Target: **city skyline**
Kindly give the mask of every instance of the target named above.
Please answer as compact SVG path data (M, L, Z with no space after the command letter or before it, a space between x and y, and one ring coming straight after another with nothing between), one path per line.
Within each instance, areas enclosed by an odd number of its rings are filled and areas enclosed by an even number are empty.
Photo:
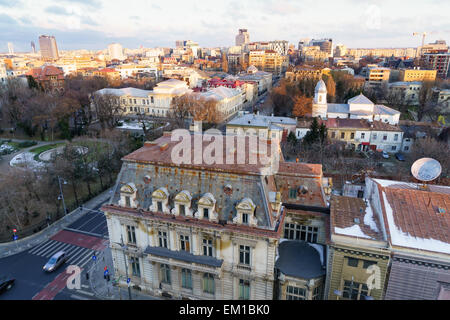
M145 1L133 0L129 7L118 6L119 1L106 1L66 0L61 1L43 0L39 2L24 0L14 1L0 0L0 27L4 30L0 35L0 52L7 52L7 42L14 43L15 52L31 52L30 41L36 41L41 34L55 35L61 50L85 49L90 50L105 50L110 43L119 42L126 48L151 47L174 47L176 40L191 39L199 43L200 47L222 47L234 45L235 38L240 28L248 29L251 41L287 40L296 46L300 38L333 38L333 44L341 43L349 47L418 47L421 42L421 37L413 36L413 32L430 32L425 42L432 42L438 39L449 40L450 24L444 13L450 11L450 4L431 0L425 8L420 1L410 1L407 7L400 2L394 3L383 0L372 3L362 3L352 0L343 1L338 4L330 1L314 2L309 0L299 1L284 0L280 1L236 1L229 3L215 3L214 8L203 5L200 1L182 2L175 0L166 1L164 6L154 1ZM344 7L352 8L345 12Z

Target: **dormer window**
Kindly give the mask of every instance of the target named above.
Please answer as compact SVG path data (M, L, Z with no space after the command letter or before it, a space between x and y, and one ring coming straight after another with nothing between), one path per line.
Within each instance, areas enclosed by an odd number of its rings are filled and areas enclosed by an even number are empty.
M256 207L256 206L250 198L244 198L236 207L237 213L235 217L234 219L233 217L233 223L239 224L243 224L252 226L256 226L257 225L257 221L255 216L254 215Z
M170 213L170 209L168 203L169 197L169 193L167 189L163 187L156 190L152 193L152 204L149 209L150 211L164 213Z
M198 204L198 209L194 216L199 219L206 219L210 221L218 222L219 221L217 212L215 212L215 207L216 201L214 197L211 193L206 193L199 199Z
M192 216L193 214L191 209L191 205L192 197L189 191L184 190L177 194L174 199L175 207L172 209L171 213L178 216L178 215L183 216Z
M123 185L120 190L120 196L119 205L123 207L132 208L136 208L138 204L136 198L137 193L137 189L134 183L129 183L124 185Z

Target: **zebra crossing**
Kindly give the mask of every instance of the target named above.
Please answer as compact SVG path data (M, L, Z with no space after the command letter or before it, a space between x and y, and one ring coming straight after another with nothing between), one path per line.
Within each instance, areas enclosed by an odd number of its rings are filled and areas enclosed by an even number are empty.
M28 251L28 253L35 255L44 257L49 258L53 255L59 251L63 251L67 254L68 259L66 263L70 265L76 265L81 268L82 268L91 260L94 253L94 250L54 240L47 240L47 241L39 245Z

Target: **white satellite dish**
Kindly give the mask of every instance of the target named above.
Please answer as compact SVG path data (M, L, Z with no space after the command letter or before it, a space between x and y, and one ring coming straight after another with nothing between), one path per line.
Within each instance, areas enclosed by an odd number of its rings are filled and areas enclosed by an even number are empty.
M428 182L438 178L442 171L442 168L440 164L437 160L430 158L422 158L413 163L411 169L411 173L416 179L424 182Z

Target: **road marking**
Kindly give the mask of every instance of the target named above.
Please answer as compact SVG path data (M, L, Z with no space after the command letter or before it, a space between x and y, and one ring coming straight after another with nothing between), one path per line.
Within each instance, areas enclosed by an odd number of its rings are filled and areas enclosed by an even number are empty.
M83 251L84 248L85 250L85 248L73 246L76 248L70 255L70 259L69 257L68 263L72 263L77 257L79 253Z
M90 292L79 289L77 289L76 292L82 294L90 296L94 296L94 294Z
M89 286L87 285L82 284L81 287L84 288L89 288Z
M82 261L80 261L80 268L83 268L91 259L91 254L90 254Z
M89 252L91 251L90 249L82 248L82 250L78 251L77 254L72 257L73 258L68 261L72 264L78 265L79 262L84 259L84 258L88 251Z
M53 251L51 250L44 255L45 257L49 257L49 258L54 254L61 251L66 251L64 250L70 246L70 244L65 244L65 242L62 246L58 246L57 250L56 247L55 247Z
M49 253L57 250L65 244L62 242L54 242L54 244L38 254L41 256L42 256L46 257Z
M49 240L37 246L31 250L30 249L29 253L34 254L39 254L37 253L43 250L49 246L53 244L53 240Z

